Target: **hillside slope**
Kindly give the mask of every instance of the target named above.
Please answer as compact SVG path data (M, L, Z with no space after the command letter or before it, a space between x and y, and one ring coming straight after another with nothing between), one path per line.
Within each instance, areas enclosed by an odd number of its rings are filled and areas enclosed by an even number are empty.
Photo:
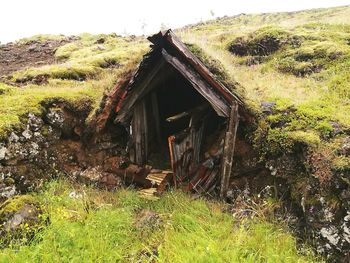
M254 15L242 15L224 18L186 27L178 32L187 42L200 46L207 54L220 61L224 67L244 88L245 101L256 114L258 121L256 129L252 134L247 134L250 141L260 153L260 158L271 171L273 176L287 181L290 188L290 200L299 205L300 213L315 239L328 244L319 250L329 253L343 253L349 249L350 173L350 77L349 73L350 65L350 6L335 8L303 11L297 12Z
M242 150L250 148L249 158L238 160L239 171L246 169L245 174L235 174L231 185L233 194L236 190L248 192L260 200L261 189L274 189L274 198L282 202L287 210L297 216L300 237L311 239L318 252L328 256L329 261L345 259L350 248L350 36L350 6L285 13L247 15L243 14L233 17L226 17L178 29L176 33L214 71L218 68L233 81L238 81L238 90L251 114L251 120L243 122L239 131ZM123 76L132 72L148 49L148 43L144 37L121 37L114 34L106 35L83 34L75 37L55 36L37 36L0 47L0 202L17 193L22 193L41 186L43 180L60 171L56 164L60 158L69 172L76 162L81 162L86 170L92 161L97 166L104 156L86 154L82 160L73 156L72 152L82 155L81 145L76 141L84 139L84 131L91 132L89 124L106 100L110 91ZM100 140L96 147L111 147L116 143L107 137L120 136L112 133ZM68 123L74 123L75 127L59 122L64 115ZM49 169L42 164L51 165ZM65 141L61 146L59 140Z

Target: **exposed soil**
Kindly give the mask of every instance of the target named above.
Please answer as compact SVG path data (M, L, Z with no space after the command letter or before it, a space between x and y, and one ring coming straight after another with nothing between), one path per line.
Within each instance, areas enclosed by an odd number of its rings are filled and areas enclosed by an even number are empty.
M41 41L37 40L29 41L25 43L9 43L4 45L0 45L0 78L6 76L10 75L14 72L20 70L30 67L38 67L44 65L52 64L57 62L54 54L57 48L70 42L77 40L77 37L68 37L58 40L49 40Z

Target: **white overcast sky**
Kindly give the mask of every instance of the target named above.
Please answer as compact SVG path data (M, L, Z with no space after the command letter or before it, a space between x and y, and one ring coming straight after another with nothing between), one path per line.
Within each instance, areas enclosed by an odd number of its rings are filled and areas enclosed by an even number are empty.
M242 13L254 13L284 11L292 11L315 8L349 5L350 0L238 0L174 0L170 1L164 0L125 0L121 1L113 0L0 0L0 42L4 43L37 34L63 34L70 35L84 32L99 33L108 33L115 32L119 34L125 33L138 35L154 33L160 29L162 23L171 28L176 28L188 24L226 15L234 15Z

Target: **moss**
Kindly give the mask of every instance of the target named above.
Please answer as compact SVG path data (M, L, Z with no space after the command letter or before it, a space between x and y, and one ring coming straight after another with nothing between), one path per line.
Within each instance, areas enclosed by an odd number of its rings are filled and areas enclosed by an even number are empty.
M50 126L48 125L44 125L41 129L40 131L43 136L46 137L50 134Z
M37 86L33 85L23 89L13 89L7 94L0 95L0 104L5 106L0 108L0 138L5 138L12 129L16 128L20 128L29 112L40 115L43 111L42 103L46 100L53 98L61 98L61 99L72 103L73 105L83 103L90 99L96 100L103 94L103 87L99 86L92 86L92 83L83 83L75 86L75 87L70 86L50 85L50 83L45 86Z
M342 203L338 196L337 196L333 194L329 194L325 196L325 200L327 204L327 206L334 210L339 210L341 206Z
M344 43L340 43L336 41L328 40L324 41L304 41L299 48L292 48L288 50L281 55L281 59L276 63L276 67L283 72L289 73L293 74L297 76L303 76L319 72L323 69L327 69L329 67L333 64L335 60L339 59L347 53L348 49Z
M38 201L32 196L30 195L20 195L11 198L4 202L0 207L0 218L10 214L13 214L20 210L26 205L38 205Z
M318 146L321 142L319 135L312 131L302 131L298 130L300 131L293 131L288 133L289 137L294 140L298 142L300 142L312 147L314 147Z
M349 171L350 169L350 157L342 156L338 156L332 160L332 168L337 171Z
M265 120L261 120L258 125L258 128L254 131L253 140L254 147L259 151L262 159L266 158L270 158L276 156L287 153L291 153L293 151L294 143L285 131L281 128L274 128L273 130Z
M232 91L235 92L238 97L242 97L242 94L238 94L240 93L239 87L240 88L239 84L229 75L227 71L224 67L220 62L220 61L214 59L203 51L198 45L193 44L189 44L187 43L186 45L193 54L200 59L214 76L219 81Z
M229 49L233 54L241 56L254 55L266 56L276 52L278 50L289 41L289 33L284 29L278 27L272 26L268 26L259 29L250 34L246 37L239 37L237 38L229 44Z
M7 93L11 90L11 87L0 82L0 95L3 95Z
M81 43L77 42L72 42L74 43L69 43L57 49L55 53L55 57L59 60L65 60L70 58L72 53L79 50L82 47Z
M38 34L40 35L35 35L31 37L26 38L22 38L22 39L15 41L20 44L25 44L34 41L41 41L43 42L49 40L62 40L68 38L64 35L60 35L44 34Z
M334 130L333 126L328 122L324 120L323 121L319 121L315 127L316 130L320 132L321 135L327 138L331 136Z
M53 65L45 66L38 68L32 68L14 73L12 79L14 82L21 83L29 82L38 77L39 76L45 76L51 78L66 80L75 80L80 81L85 80L88 78L93 78L102 71L98 68L90 65L83 65L66 63L66 64Z

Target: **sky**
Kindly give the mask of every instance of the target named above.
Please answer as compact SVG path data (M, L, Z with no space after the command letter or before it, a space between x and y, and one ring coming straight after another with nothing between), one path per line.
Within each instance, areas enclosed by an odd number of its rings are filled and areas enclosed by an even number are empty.
M158 31L164 26L174 29L185 25L219 17L236 15L242 13L254 13L288 11L294 11L306 9L328 7L346 5L350 5L350 0L262 0L195 0L175 0L171 1L161 0L48 0L0 0L0 42L5 43L38 34L56 34L75 35L83 32L96 33L113 33L131 35L153 34Z

